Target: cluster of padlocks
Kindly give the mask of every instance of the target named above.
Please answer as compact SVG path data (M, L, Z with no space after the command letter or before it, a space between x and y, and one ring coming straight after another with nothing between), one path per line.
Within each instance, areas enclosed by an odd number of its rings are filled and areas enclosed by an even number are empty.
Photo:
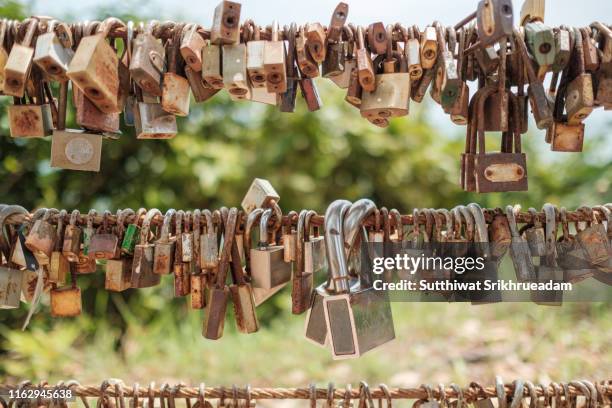
M364 27L347 24L348 4L338 4L327 27L318 23L260 26L248 19L241 24L241 4L224 0L215 8L212 26L208 30L195 23L165 22L125 23L113 17L100 22L67 24L50 18L33 17L21 22L4 20L0 24L0 91L15 100L8 110L12 137L52 137L51 166L65 169L99 171L103 138L118 137L121 112L125 126L133 126L138 139L170 138L177 134L176 116L188 116L191 94L197 102L204 102L224 88L233 100L248 100L277 106L282 112L294 112L298 87L310 111L319 109L320 102L314 78L323 76L347 91L345 100L357 108L363 117L378 126L387 126L390 118L408 115L410 101L421 102L427 91L457 125L467 125L466 146L461 161L461 185L466 191L527 191L527 162L521 150L521 135L527 131L529 104L538 129L546 129L546 139L554 151L577 152L583 149L584 121L595 107L612 108L612 32L609 26L598 21L584 28L552 27L545 25L543 1L529 0L523 5L520 28L513 27L513 10L511 0L481 0L475 12L452 28L436 22L423 28L377 22ZM502 131L500 152L485 152L485 131ZM79 129L65 129L66 113L70 89ZM469 81L476 81L479 89L470 97ZM542 83L549 73L551 77L548 91Z
M401 215L398 210L379 207L369 199L332 201L322 217L312 210L290 211L284 215L278 204L280 197L268 181L255 178L242 203L242 209L223 207L217 210L167 210L164 215L159 209L121 209L114 214L92 210L82 216L78 210L38 209L32 214L18 205L0 205L0 246L2 250L0 272L0 304L2 308L18 308L21 300L37 303L40 297L49 293L51 314L60 318L81 314L81 292L77 284L78 275L104 272L106 290L113 291L153 287L160 284L163 276L172 275L175 297L190 296L192 309L205 309L202 333L205 338L218 339L223 335L227 306L232 303L238 331L250 334L259 330L256 308L287 285L291 286L292 313L306 314L305 337L317 345L330 346L335 358L355 357L394 338L393 320L387 293L372 287L373 275L361 250L363 244L393 244L396 252L416 257L480 257L485 260L484 276L495 280L501 259L509 252L519 282L578 282L593 277L606 284L612 284L612 204L607 204L570 211L546 203L540 212L532 208L522 213L519 206L487 210L474 203L449 209L414 209L411 215ZM417 274L418 279L439 280L474 279L474 272L466 272L465 276L446 267L422 267ZM539 304L560 305L564 296L560 291L535 291L530 299ZM458 298L466 294L443 293L447 300L483 302L479 297ZM502 298L488 298L487 302L500 302ZM326 279L318 286L317 274Z

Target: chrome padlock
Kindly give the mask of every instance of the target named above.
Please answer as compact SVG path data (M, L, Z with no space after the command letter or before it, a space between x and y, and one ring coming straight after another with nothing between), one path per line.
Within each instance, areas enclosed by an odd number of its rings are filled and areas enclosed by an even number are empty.
M47 76L53 80L63 82L68 80L66 74L69 65L74 55L72 40L72 33L69 26L64 23L60 23L53 19L47 26L47 32L38 36L36 41L36 45L33 62L45 72Z
M308 273L316 273L327 268L326 253L324 237L318 234L320 227L316 227L312 235L313 228L311 223L312 217L317 215L316 212L306 217L305 224L304 247L304 271Z
M325 297L323 302L325 317L334 359L351 358L358 357L366 352L391 340L395 337L391 312L386 293L380 293L372 287L373 279L372 274L361 270L358 287L349 287L349 279L345 248L352 248L363 233L362 221L377 208L371 200L363 199L354 203L343 218L332 202L326 213L326 244L328 259L338 259L338 264L330 263L330 270L337 294ZM335 258L330 257L331 251L338 252Z

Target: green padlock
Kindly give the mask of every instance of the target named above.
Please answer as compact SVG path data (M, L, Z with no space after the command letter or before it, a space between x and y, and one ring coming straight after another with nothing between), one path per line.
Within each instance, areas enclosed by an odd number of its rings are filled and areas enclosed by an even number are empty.
M140 208L136 213L133 223L129 224L125 230L124 237L121 246L121 250L122 254L129 255L133 255L135 247L139 242L140 236L140 228L139 224L140 220L147 212L145 208Z
M552 28L539 21L535 21L529 23L524 26L526 42L530 52L532 54L539 66L549 66L553 64L555 60L556 50L554 33Z

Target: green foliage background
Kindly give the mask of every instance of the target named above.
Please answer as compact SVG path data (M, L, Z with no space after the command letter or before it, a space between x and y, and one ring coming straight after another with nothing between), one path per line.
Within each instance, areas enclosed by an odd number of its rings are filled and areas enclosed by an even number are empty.
M190 117L179 119L180 134L171 141L136 141L132 129L124 128L120 141L104 141L102 171L95 174L56 170L49 167L50 139L15 140L9 137L4 97L0 117L0 201L32 208L39 206L101 210L123 208L217 208L222 205L238 206L253 177L268 178L280 193L282 210L312 208L321 213L333 199L370 197L378 204L408 212L414 207L447 208L474 201L490 208L518 202L525 208L549 202L571 208L584 204L611 202L612 161L606 143L610 135L610 122L600 130L588 127L584 154L550 154L542 132L532 129L523 139L529 159L529 192L480 195L463 192L458 186L459 156L463 149L464 129L458 126L447 132L432 123L432 112L440 108L427 101L420 106L412 103L410 117L393 120L387 129L376 128L360 118L358 111L342 101L344 94L325 80L318 80L325 107L311 114L299 98L295 114L285 114L261 105L231 102L224 92L202 105L192 104ZM258 310L263 326L262 332L250 337L237 335L229 323L225 339L217 344L199 338L201 314L189 310L184 299L172 299L171 283L165 280L160 288L111 294L103 289L103 274L83 277L79 283L83 289L84 315L73 321L50 321L45 306L24 334L18 331L27 309L0 313L0 378L60 378L71 375L94 379L111 375L144 379L151 377L194 378L215 372L215 381L287 382L334 375L340 379L356 375L409 380L450 367L448 375L436 378L486 376L501 366L487 360L479 369L463 354L454 359L422 357L448 348L442 341L455 332L455 346L472 351L483 349L495 354L488 341L477 339L498 333L476 330L475 338L463 338L464 328L488 322L511 335L514 330L555 339L560 327L568 332L581 323L589 330L609 329L595 340L579 331L564 347L584 346L587 354L610 350L610 308L606 305L571 305L555 310L526 305L497 305L475 310L467 305L402 305L397 330L423 349L392 348L384 359L365 358L350 364L348 372L321 353L292 336L300 336L302 317L290 316L288 295L284 293ZM578 353L557 364L554 345L528 341L530 352L525 356L510 346L512 354L557 374L599 373L599 361ZM0 17L22 17L28 13L17 1L0 1ZM268 355L279 359L277 370L266 369ZM212 371L193 368L193 361L203 361ZM410 356L416 363L398 363L400 356ZM538 373L511 366L508 372ZM488 139L492 150L499 142L496 135ZM106 9L99 15L119 14ZM541 356L551 356L548 366ZM602 362L611 362L609 351ZM278 354L289 347L295 352ZM400 368L413 374L400 375Z

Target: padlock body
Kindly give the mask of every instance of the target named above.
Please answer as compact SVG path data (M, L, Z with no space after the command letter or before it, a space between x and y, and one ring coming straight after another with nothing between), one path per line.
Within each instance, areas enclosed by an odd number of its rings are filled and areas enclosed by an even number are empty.
M9 309L18 308L20 304L20 296L22 291L23 273L22 271L6 266L0 266L0 309Z
M154 262L153 269L155 274L163 275L170 274L172 270L174 262L175 245L174 239L165 242L159 241L155 244L154 253Z
M210 36L212 44L231 44L238 43L240 39L240 26L239 24L241 8L241 3L224 0L218 4L214 11L213 21Z
M287 84L284 46L282 41L266 41L264 48L264 69L266 76L266 85L268 92L277 93L284 93L287 89Z
M24 46L19 44L14 44L8 55L4 68L4 94L16 97L23 97L25 92L27 80L30 74L34 52L33 48Z
M62 288L51 289L50 295L51 317L74 317L81 314L81 290L77 287L62 287Z
M568 84L565 102L568 120L568 123L576 125L580 123L589 116L593 109L594 103L593 86L591 74L579 74L575 79Z
M187 65L195 72L201 72L202 68L202 49L205 44L203 37L195 30L190 30L185 34L180 48L180 52Z
M203 102L211 98L220 91L211 87L205 83L202 77L200 72L193 71L190 67L185 67L185 74L190 86L191 91L196 102L199 103Z
M301 314L308 310L311 305L311 302L314 280L312 273L302 272L302 275L294 275L292 282L292 314Z
M91 239L88 256L93 259L110 259L119 257L120 253L118 238L115 234L107 233L96 233Z
M552 151L565 152L580 152L583 150L584 132L585 124L581 123L577 125L573 125L557 122L555 122L552 131L551 147Z
M76 123L83 128L99 132L120 133L120 115L117 113L104 113L97 108L82 91L75 87L73 90L76 115Z
M247 56L247 71L251 84L252 88L266 88L266 78L264 66L264 57L265 41L255 40L257 41L251 41L246 44Z
M163 110L177 116L186 116L189 114L190 98L190 87L187 79L177 74L167 72L164 74L163 81L161 104Z
M291 277L291 264L284 262L284 252L282 246L269 246L261 248L251 249L251 271L252 283L254 287L268 290L279 285L287 283Z
M523 153L487 153L485 154L476 154L474 158L474 171L476 183L476 191L480 193L508 191L526 191L528 188L527 178L526 155Z
M530 52L534 57L539 66L547 66L551 65L555 62L556 48L553 30L540 21L536 21L524 25L526 44Z
M64 81L68 79L66 75L69 65L74 55L73 49L64 48L59 39L54 33L47 33L37 36L36 45L33 61L52 79L56 81Z
M62 284L66 281L66 277L70 270L70 264L67 258L59 251L52 251L49 267L49 281L57 283Z
M51 135L53 131L53 122L51 112L50 104L36 105L26 104L28 105L8 105L8 114L10 135L15 138L24 137L43 137Z
M481 0L478 5L477 10L477 20L478 36L483 46L490 46L497 42L504 36L512 36L513 30L513 9L511 0Z
M137 244L134 250L134 254L131 278L131 287L136 288L143 288L155 286L160 283L160 275L155 274L153 271L154 245L152 244Z
M157 96L162 96L161 85L165 56L165 50L162 44L150 34L146 33L139 33L135 39L133 45L133 53L129 68L130 73L133 79L144 92Z
M40 219L35 221L25 241L25 245L34 255L39 263L39 264L48 265L52 253L55 246L56 236L56 231L54 226L47 221Z
M97 134L88 133L82 130L73 130L72 129L59 131L57 130L53 132L51 147L51 159L50 166L53 167L73 170L99 172L100 168L102 149L102 136Z
M160 104L152 103L138 102L134 110L134 114L136 134L138 139L169 139L174 137L178 133L176 119L174 115L164 110Z
M227 304L229 297L229 290L226 285L222 288L213 287L209 291L209 295L207 303L207 311L204 318L202 335L206 338L215 340L221 338L223 334Z
M362 103L360 109L362 116L368 119L385 118L408 115L410 96L410 75L405 73L376 74L376 88L374 92L363 92L362 97Z
M223 81L224 85L233 100L244 100L250 98L250 89L248 84L247 63L247 49L245 44L236 44L223 46Z
M105 40L103 33L84 37L80 43L70 64L67 75L72 81L103 113L120 113L124 107L119 105L120 85L118 56L112 48Z
M190 279L191 279L190 285L191 301L191 309L202 309L206 307L206 291L208 279L206 274L201 273L199 274L192 274Z
M224 86L224 79L222 74L221 57L221 47L218 45L206 44L202 50L202 78L215 89L222 89Z
M190 277L189 264L181 262L176 262L173 266L174 284L174 296L179 297L186 296L190 294Z
M257 178L253 180L253 181L243 199L241 205L245 212L248 213L252 212L254 209L259 208L267 207L273 200L277 202L280 200L280 197L268 180Z
M510 256L513 263L517 281L522 282L531 282L535 280L535 270L527 241L519 236L513 237L510 247Z
M232 300L238 330L243 333L253 333L259 330L259 324L255 309L255 304L252 289L249 284L244 284L238 285L234 284L229 287Z
M122 258L120 259L110 259L106 262L105 285L105 289L111 291L120 292L125 290L131 288L132 262L132 258Z

